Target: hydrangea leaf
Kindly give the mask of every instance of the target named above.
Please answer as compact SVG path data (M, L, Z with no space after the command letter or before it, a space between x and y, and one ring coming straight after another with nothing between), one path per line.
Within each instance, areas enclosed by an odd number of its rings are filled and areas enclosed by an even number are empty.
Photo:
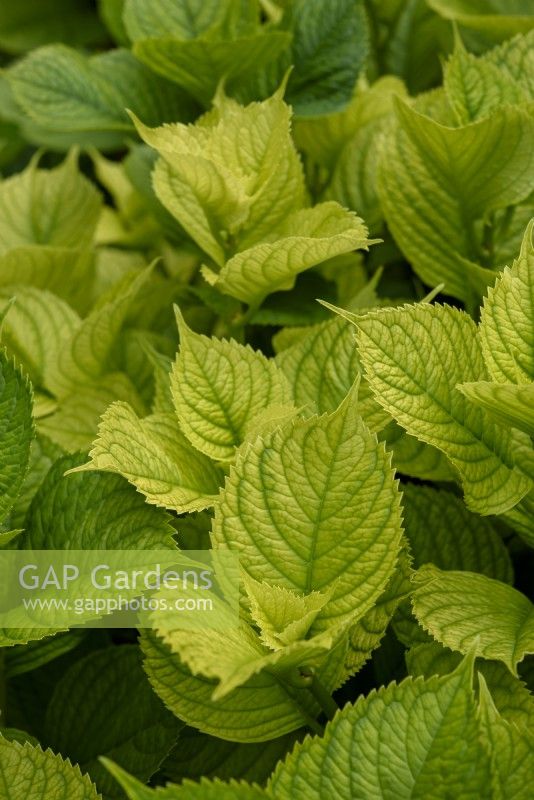
M530 481L514 465L516 450L529 446L523 434L499 428L486 413L472 406L455 386L462 381L485 379L486 373L475 324L465 313L447 306L419 304L398 309L388 309L372 312L359 320L358 346L365 373L377 400L410 434L443 451L460 474L467 504L472 511L486 515L502 513L515 506L530 489Z
M69 0L24 0L24 2L2 6L0 13L0 44L3 51L12 54L19 54L50 42L64 41L81 46L94 44L101 40L103 30L92 6L80 5L74 8Z
M29 743L21 744L15 741L9 741L0 735L0 777L4 790L5 800L47 800L53 798L59 800L102 800L88 776L82 774L79 768L48 750L44 751L39 747L33 746Z
M387 455L358 415L353 392L338 409L329 415L296 421L264 437L240 452L227 480L215 513L213 539L215 546L226 546L238 551L244 568L252 578L305 594L332 589L330 598L320 611L312 627L314 633L364 614L380 596L393 572L401 544L399 493Z
M385 442L386 449L392 453L392 463L396 470L401 474L425 480L452 482L456 482L456 473L444 453L432 446L407 433L396 422L392 421L382 431L379 438Z
M295 748L291 755L277 767L267 787L271 796L277 800L313 800L325 797L334 797L345 800L360 796L371 798L394 797L398 799L433 796L438 785L441 792L448 792L451 796L489 798L491 793L488 759L479 740L480 733L472 687L472 660L463 662L451 676L431 678L427 681L410 679L375 691L339 712L327 726L324 737L309 738Z
M120 791L110 775L98 761L100 755L109 757L143 781L148 781L175 742L181 724L163 705L148 683L142 667L139 649L134 644L119 647L111 646L89 654L75 662L61 677L56 686L47 710L44 738L54 751L60 752L79 765L83 773L87 772L108 800L121 797Z
M274 650L278 650L297 641L305 638L318 613L328 600L328 595L320 592L315 591L305 595L300 595L284 587L272 586L264 582L259 582L245 575L243 579L245 587L253 621L260 628L260 637L264 645Z
M495 788L495 796L508 800L528 800L530 792L529 786L530 778L534 770L534 739L531 730L520 732L516 726L505 719L500 715L494 703L483 676L480 674L480 715L482 726L483 736L492 754L492 781Z
M228 81L235 81L258 71L287 50L291 40L290 35L285 31L270 30L224 39L203 36L193 39L181 40L171 36L152 37L135 42L133 49L134 54L153 71L176 83L185 89L194 97L206 106L210 103L220 82L221 75L226 75Z
M460 128L448 127L422 114L399 101L397 105L398 124L385 141L379 171L379 193L387 223L402 251L422 280L432 287L444 282L446 293L473 305L493 278L492 269L480 268L480 263L492 267L501 265L490 263L475 223L490 212L522 201L533 191L534 183L532 166L534 157L530 143L534 133L534 116L520 107L501 107L486 118Z
M230 249L224 239L224 234L238 241L241 249L267 236L282 223L290 212L304 203L304 178L301 164L290 133L291 109L284 103L280 89L266 101L243 106L219 93L214 101L214 108L194 126L172 125L151 129L137 122L137 128L142 138L161 154L154 173L154 187L160 200L204 251L222 266Z
M0 289L0 303L8 303L13 295L16 299L4 323L2 331L2 342L22 366L36 387L48 388L60 353L65 346L65 342L70 340L81 323L80 318L68 303L45 289L38 289L28 286L13 286Z
M61 398L53 409L41 415L38 421L38 430L66 452L88 451L94 441L101 416L110 404L116 401L122 401L134 406L136 411L141 414L145 412L143 404L131 380L123 373L113 372L93 381L85 386L81 385Z
M21 491L29 465L32 430L32 403L31 390L27 381L6 355L4 351L0 351L0 522L4 521Z
M28 469L16 500L13 506L10 516L11 524L17 527L22 527L24 523L24 518L29 505L46 474L56 459L63 455L62 449L46 437L39 434L32 439L30 448Z
M236 448L244 441L248 426L256 416L273 404L284 404L290 401L290 391L284 376L273 361L268 360L264 355L232 340L220 340L197 334L190 330L183 319L181 313L176 311L180 336L180 350L173 367L171 378L171 390L177 415L183 432L196 448L210 457L220 460L230 460L234 458Z
M243 4L242 0L231 0L222 4L214 0L192 0L177 2L173 0L155 0L147 5L143 0L126 0L124 7L124 23L130 39L134 42L160 37L173 36L177 39L195 39L222 26L233 28L236 24L245 29L258 21L258 8L256 2Z
M103 473L75 474L64 476L67 471L80 465L83 460L81 456L65 456L55 462L36 494L28 511L21 549L103 549L166 549L175 547L172 537L174 531L165 512L147 505L141 495L120 476Z
M475 663L475 669L478 676L482 675L500 715L506 720L513 723L522 731L530 730L534 721L534 698L521 680L513 676L501 662L478 659ZM461 653L451 651L434 641L412 647L406 654L406 664L411 675L428 678L433 675L447 675L455 669L462 660Z
M290 383L295 404L302 407L307 411L318 413L332 412L338 407L351 389L360 371L360 365L354 341L354 328L343 319L338 317L315 326L301 336L298 341L278 354L276 361ZM370 429L374 431L380 430L389 419L389 415L377 404L366 381L361 379L358 391L358 411Z
M497 66L508 76L510 80L516 82L521 86L526 98L534 99L534 79L532 71L534 60L533 46L534 40L534 24L532 29L523 35L518 35L494 48L485 55L485 60Z
M294 68L288 86L288 102L292 104L299 116L317 116L337 111L349 102L355 85L368 53L368 39L367 18L362 4L346 0L297 0L292 9L294 39L292 57Z
M167 779L177 783L190 779L198 780L201 776L212 779L228 780L232 778L263 784L267 779L280 759L288 752L299 737L299 733L286 735L268 742L244 744L227 741L201 733L195 729L186 727L181 731L177 744L162 765L161 774Z
M218 780L210 781L203 778L198 784L188 780L179 785L168 784L165 788L159 787L155 789L147 787L109 760L104 759L104 764L121 786L129 800L268 800L268 796L260 787L232 780L228 784Z
M479 58L467 52L459 38L457 38L455 51L447 63L444 78L446 91L460 125L465 125L488 116L501 106L518 104L529 99L520 82L515 80L501 68L496 65L491 57Z
M76 154L72 152L59 166L49 170L38 169L36 159L32 160L24 171L0 182L0 254L3 255L13 248L34 244L74 248L81 248L91 243L100 212L102 198L94 186L78 171Z
M403 500L405 533L409 541L415 568L429 562L444 570L464 570L479 573L506 583L513 583L513 569L508 551L500 535L490 520L471 513L459 498L450 492L431 487L408 484L403 488Z
M260 243L235 255L226 262L219 273L204 269L204 275L208 281L228 294L254 306L259 306L265 297L272 292L291 289L294 285L297 274L313 266L336 256L357 249L366 249L371 242L367 239L367 230L361 219L333 201L319 204L312 208L295 211L276 232L278 238L273 241Z
M144 495L149 503L174 510L180 513L202 510L214 504L224 474L205 456L194 449L181 431L174 415L167 413L159 413L140 419L126 403L115 402L107 408L100 421L97 437L90 452L90 462L77 471L94 470L113 472L122 475Z
M458 389L471 401L485 410L500 423L517 428L534 438L534 382L527 384L496 383L485 381L459 384Z
M87 317L81 321L71 337L65 341L57 355L56 362L47 377L46 388L58 397L66 396L76 391L82 386L94 383L106 373L113 371L113 349L117 342L118 335L139 292L145 286L153 268L149 267L141 271L129 272L113 286L109 294L104 296Z
M512 587L483 575L470 572L442 571L432 565L427 564L419 569L417 576L418 585L412 599L413 610L419 622L433 637L446 646L464 653L472 649L477 656L503 661L513 674L517 674L517 665L527 653L534 653L534 607L527 597Z
M88 57L67 46L55 44L34 51L6 73L16 101L30 118L44 129L73 135L71 140L76 143L79 133L93 132L106 135L106 139L95 139L95 143L109 147L120 146L127 135L133 133L133 125L124 109L130 108L151 124L191 116L191 103L176 86L155 75L126 50L119 49Z
M534 220L527 227L519 256L510 267L505 268L498 278L493 288L489 289L481 314L480 333L485 362L491 378L500 383L528 383L534 380L534 244L533 240Z
M534 27L534 19L532 15L532 7L529 0L490 0L482 3L475 0L427 0L430 7L446 19L453 21L468 29L481 34L483 43L497 42L519 33L525 32Z
M204 732L227 740L239 742L256 742L267 741L307 725L317 709L308 691L300 688L293 689L286 684L282 685L277 679L266 672L254 676L244 685L217 701L213 700L213 693L218 681L200 675L194 676L167 644L152 631L144 631L141 637L141 646L145 656L144 666L152 686L168 708L188 724Z

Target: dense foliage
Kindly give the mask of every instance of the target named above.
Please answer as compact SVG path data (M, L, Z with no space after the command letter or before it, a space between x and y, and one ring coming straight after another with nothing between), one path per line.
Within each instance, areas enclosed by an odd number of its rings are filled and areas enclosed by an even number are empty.
M162 625L142 630L3 628L0 632L0 796L9 800L174 800L298 800L368 798L530 799L534 769L534 615L532 578L534 535L534 19L529 0L102 0L17 0L0 6L0 304L3 348L0 358L0 549L231 549L241 557L241 619L229 633Z

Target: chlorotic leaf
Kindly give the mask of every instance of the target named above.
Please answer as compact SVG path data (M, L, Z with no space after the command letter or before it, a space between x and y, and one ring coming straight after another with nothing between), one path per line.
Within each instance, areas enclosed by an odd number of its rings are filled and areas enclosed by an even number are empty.
M360 218L344 209L335 202L326 202L309 209L297 210L276 232L278 237L275 241L258 244L235 255L227 261L218 274L205 270L204 274L208 281L226 293L254 306L258 306L268 294L276 291L292 289L297 274L328 259L356 249L366 248L370 242L367 238L367 230Z
M534 382L527 384L496 383L485 381L459 384L458 389L471 401L485 410L500 423L520 429L532 437L534 436Z
M82 774L80 769L49 750L45 751L28 743L22 744L15 741L9 741L0 735L0 776L4 790L5 800L19 800L24 797L28 800L47 800L51 798L59 800L100 800L100 796L88 777Z
M527 597L512 587L483 575L470 572L442 571L428 564L418 570L417 576L419 585L414 593L412 601L414 612L420 624L440 642L451 649L466 652L473 649L477 656L503 661L513 674L517 674L517 665L527 653L534 653L534 607Z
M208 458L194 449L181 431L174 415L162 412L139 420L131 407L124 403L116 402L109 406L101 418L97 437L90 452L90 462L79 471L90 469L121 474L144 495L149 503L182 513L201 510L214 504L223 475Z
M486 373L475 325L466 314L450 307L420 304L397 309L376 311L359 320L358 346L365 373L377 400L410 434L443 451L460 474L467 504L472 511L484 514L503 513L518 503L530 488L530 482L514 465L515 450L519 446L527 447L527 441L496 425L486 413L472 406L455 387L462 381L485 379Z
M401 542L399 496L386 453L361 421L352 392L333 414L294 422L256 442L240 453L230 473L216 509L213 532L214 545L233 548L239 553L243 567L252 578L305 594L331 589L331 595L316 617L311 631L317 632L364 614L378 598L393 572Z
M233 341L212 339L195 333L188 328L181 314L177 312L178 325L180 334L180 350L173 367L171 378L171 389L175 408L181 428L189 440L198 450L215 459L228 461L234 458L236 448L245 440L247 428L256 416L273 404L281 405L290 401L289 388L284 376L275 364L260 353Z
M491 378L500 383L527 383L534 380L534 244L533 239L534 219L529 225L524 237L519 257L509 268L505 268L485 299L481 317L480 332L484 357Z
M446 792L455 797L491 798L488 759L479 740L479 729L472 687L472 662L464 661L452 675L442 678L434 677L427 681L408 679L373 692L353 705L347 705L327 726L324 737L309 738L295 748L291 755L277 767L268 785L269 794L277 800L313 800L328 797L350 800L355 797L389 797L394 798L432 797L438 785L440 793Z

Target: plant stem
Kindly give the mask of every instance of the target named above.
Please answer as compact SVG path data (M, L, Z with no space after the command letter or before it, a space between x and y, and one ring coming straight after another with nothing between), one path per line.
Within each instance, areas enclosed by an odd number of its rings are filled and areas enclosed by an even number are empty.
M310 686L310 691L320 705L326 716L330 721L334 717L339 708L337 704L330 694L325 688L315 674Z

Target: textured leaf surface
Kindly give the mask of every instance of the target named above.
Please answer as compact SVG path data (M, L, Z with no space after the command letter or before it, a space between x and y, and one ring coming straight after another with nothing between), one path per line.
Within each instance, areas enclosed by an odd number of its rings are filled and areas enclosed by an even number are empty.
M255 579L304 593L333 589L330 598L316 618L313 629L321 630L364 613L380 595L393 571L400 546L399 494L386 453L359 418L352 393L334 414L293 423L261 439L240 454L228 478L215 514L213 542L238 550L244 569Z
M94 187L78 170L75 156L70 154L62 164L50 170L38 169L35 160L22 172L0 182L0 255L13 248L31 244L39 244L78 248L90 244L97 223L101 202L100 195Z
M527 597L512 587L482 575L470 572L443 572L430 564L419 569L418 576L421 584L414 594L412 600L414 612L420 624L445 646L465 653L472 648L477 656L503 661L514 675L518 664L526 654L534 652L534 607Z
M32 433L32 405L31 390L27 381L2 350L0 354L0 522L3 522L21 491L29 464Z
M309 723L309 714L316 710L306 690L289 690L274 677L265 672L254 676L245 684L218 700L213 700L213 692L216 686L216 679L192 675L188 668L181 662L180 657L152 632L143 632L141 639L141 645L145 656L144 665L152 686L168 708L189 725L207 733L235 742L258 742L267 741L299 728Z
M122 475L144 495L149 503L182 513L204 509L215 502L223 475L210 460L192 447L178 426L175 415L160 413L139 419L129 405L122 403L113 403L105 412L100 421L98 436L90 452L90 462L82 468L115 472Z
M360 365L354 338L354 327L341 318L336 318L311 328L294 344L277 355L276 361L288 379L291 386L294 402L297 407L303 407L306 412L324 413L334 411L344 399L351 389L360 371ZM365 380L361 380L358 389L358 411L370 429L374 431L380 430L389 418L373 398L369 387Z
M517 385L509 383L496 383L484 381L461 384L457 387L473 402L484 409L500 423L517 428L534 437L534 383Z
M161 154L154 173L154 187L160 200L204 251L221 267L229 253L227 235L238 241L241 249L271 235L293 209L304 203L304 179L301 164L290 134L291 108L284 103L280 90L266 101L243 106L219 93L214 101L214 108L194 126L172 125L151 129L137 122L137 127L142 139Z
M111 758L139 779L147 781L155 771L174 743L181 724L163 705L146 680L137 646L127 645L99 650L77 661L60 679L49 704L45 726L45 738L53 750L61 752L79 765L83 772L88 772L106 798L121 797L120 790L102 765L98 763L98 758L104 755Z
M513 571L510 557L501 537L490 520L471 513L458 497L447 491L435 489L431 487L408 484L403 489L403 500L405 532L410 544L415 568L429 562L442 569L477 572L507 583L513 583Z
M312 800L328 797L350 800L355 797L396 799L442 797L447 793L458 798L491 798L488 761L480 742L474 697L471 687L471 666L463 662L456 672L445 678L432 678L427 681L408 679L399 684L380 689L339 712L327 727L323 738L306 739L276 770L268 786L273 797L282 800Z
M368 48L367 20L362 4L346 0L298 0L292 9L295 21L293 30L294 40L292 59L294 67L288 86L288 102L292 104L299 116L311 116L332 113L349 102L360 71L366 59Z
M534 221L532 221L526 231L519 256L509 268L505 268L497 280L494 287L490 289L484 303L481 319L480 332L484 356L491 378L500 383L527 383L534 380L534 244L533 239Z
M267 796L264 791L257 787L235 781L227 783L217 780L213 781L203 780L199 783L185 781L181 786L169 785L164 788L152 789L145 786L130 775L111 762L106 761L107 768L120 784L126 793L129 800L267 800Z
M492 273L481 271L477 267L483 261L482 240L474 234L474 222L488 212L516 203L527 197L534 188L531 141L534 133L534 117L521 108L503 107L488 117L473 124L458 128L447 127L399 102L397 106L398 126L385 143L379 174L379 193L388 225L401 249L423 281L432 287L443 282L447 293L470 303L477 301L486 284L492 282Z
M49 750L43 752L41 748L0 738L0 782L5 800L99 800L100 796L88 777L80 772L79 768L74 766Z
M105 140L95 139L96 143L104 142L108 146L119 146L126 133L133 132L133 125L126 112L127 107L152 124L189 115L191 104L174 85L154 75L127 50L115 50L88 58L65 45L51 45L35 51L8 72L7 76L16 100L28 115L43 128L66 133L103 132L109 134Z
M335 202L328 202L295 212L277 232L279 238L275 241L258 244L233 256L223 267L220 273L204 272L206 278L224 292L256 307L269 294L276 291L292 289L297 274L328 259L356 249L368 248L367 230L361 219L344 209Z
M502 513L517 504L529 489L530 482L514 466L515 448L528 445L526 440L514 438L511 433L499 427L482 411L472 406L455 387L463 381L485 379L486 373L475 325L466 314L450 307L422 304L396 309L373 312L359 322L358 346L365 373L379 403L411 434L443 451L460 474L467 504L470 509L483 514Z
M182 430L193 445L207 455L219 460L231 460L235 454L235 449L244 441L248 427L259 414L272 405L281 405L290 402L289 388L283 374L272 361L250 347L241 345L232 340L220 340L196 334L188 328L182 316L178 313L178 323L180 335L180 350L172 370L171 389L175 408Z

